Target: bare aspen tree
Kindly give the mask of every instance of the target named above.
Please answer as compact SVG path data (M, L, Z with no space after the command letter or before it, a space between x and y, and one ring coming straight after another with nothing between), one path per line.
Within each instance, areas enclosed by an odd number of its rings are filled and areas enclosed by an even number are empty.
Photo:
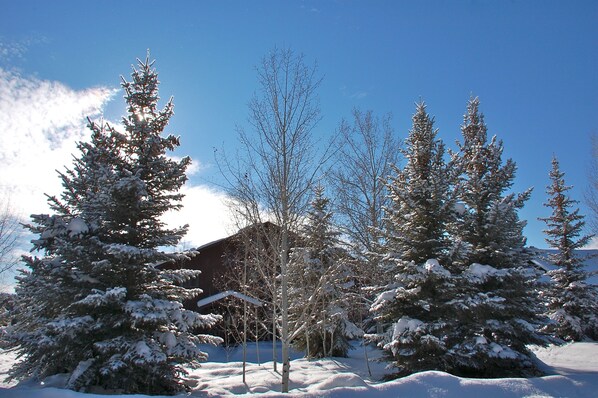
M235 162L225 161L225 170L230 188L229 193L232 197L239 215L249 226L269 219L281 228L275 244L278 254L279 276L271 281L280 300L274 307L280 318L280 339L282 343L282 392L288 392L290 367L289 350L291 335L289 330L288 273L290 235L297 231L301 218L309 203L309 194L317 173L323 164L326 155L318 156L312 131L321 119L318 97L316 91L321 82L316 66L306 66L303 56L290 50L274 49L265 57L257 68L259 89L249 104L249 116L250 130L239 129L240 147Z
M392 167L398 163L400 156L400 142L395 136L390 123L391 115L387 114L380 118L375 116L371 110L364 111L354 108L352 112L352 120L342 120L338 129L341 145L335 156L335 167L331 175L331 183L336 193L335 210L339 218L343 232L349 239L356 261L357 279L359 283L355 309L361 328L365 328L365 323L370 302L367 296L373 293L365 288L380 284L381 274L379 268L368 254L376 251L379 244L379 229L382 223L384 209L389 203L385 181L391 173ZM368 368L369 364L364 340L364 351Z
M589 224L594 234L598 234L598 136L594 135L592 138L592 155L589 173L589 183L585 195L586 202L591 212L589 219Z
M252 319L248 320L242 304L237 300L227 300L225 306L227 312L232 319L243 319L243 325L247 322L252 325L251 330L241 330L239 322L233 322L227 333L231 333L237 343L241 343L244 333L248 332L257 340L268 335L272 336L273 348L273 361L274 371L277 371L277 358L276 347L278 324L277 316L279 304L277 299L278 293L278 284L276 280L279 270L279 244L280 232L273 224L257 222L249 226L236 223L239 229L225 255L225 260L231 271L221 275L215 282L221 291L238 291L263 303L252 315ZM238 209L240 204L236 204Z
M0 278L4 277L6 273L18 263L19 259L15 252L15 250L19 243L19 238L22 228L18 219L11 206L10 201L7 197L0 198Z
M375 231L380 225L383 214L383 209L388 201L384 179L391 174L391 165L396 165L400 156L399 140L393 136L393 130L390 124L390 115L386 115L380 119L374 116L372 111L363 112L355 108L352 113L353 118L352 122L341 121L339 129L342 145L335 158L336 167L332 175L332 181L337 194L336 203L336 212L341 218L344 228L344 232L359 251L372 251L377 243L377 237Z
M338 129L342 147L335 154L335 167L331 175L331 183L336 193L335 211L339 218L343 232L349 239L355 255L359 258L360 265L358 268L361 285L374 286L379 283L380 275L379 269L367 253L375 252L379 242L379 229L381 225L384 209L388 204L389 199L387 193L385 180L391 173L391 167L399 162L400 154L400 141L395 137L390 122L390 113L378 119L371 111L363 112L354 108L351 121L342 120Z

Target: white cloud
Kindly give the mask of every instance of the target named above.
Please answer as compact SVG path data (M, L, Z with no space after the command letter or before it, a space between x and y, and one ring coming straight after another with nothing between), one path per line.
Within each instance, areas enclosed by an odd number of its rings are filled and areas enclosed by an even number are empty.
M205 168L204 164L199 161L195 159L192 159L191 164L187 167L186 172L187 177L190 177L196 175L200 173L200 171L204 170ZM168 156L168 158L173 160L179 162L183 159L179 156Z
M47 211L48 208L44 194L59 194L61 190L60 181L55 170L63 170L65 165L71 165L72 154L76 152L76 142L87 138L91 133L86 127L86 117L94 118L100 116L103 108L115 93L114 89L102 87L79 90L74 90L59 82L48 81L25 77L15 72L10 72L0 68L0 139L2 143L0 147L0 189L8 194L18 213L26 215Z
M105 105L115 94L116 90L104 87L74 90L61 83L24 77L15 72L9 72L0 68L0 158L0 192L7 192L14 209L26 219L31 214L49 212L45 194L58 195L62 192L61 182L56 171L72 166L72 155L78 155L76 143L89 137L91 132L86 126L88 116L92 119L100 117ZM170 226L190 225L189 233L185 238L186 245L197 246L228 235L232 230L225 194L203 185L193 185L188 182L182 191L186 196L183 202L184 208L180 211L167 214L164 219ZM187 171L188 175L196 174L203 168L202 163L194 160Z
M49 42L48 38L39 34L35 34L19 39L21 40L11 40L0 36L0 64L10 65L12 61L24 59L27 53L32 46Z
M368 91L360 89L357 89L351 88L345 85L342 85L339 89L340 92L342 96L347 97L354 100L359 100L364 98L368 96L369 95Z
M598 250L598 236L594 236L583 248L583 249L594 250Z
M192 185L186 184L181 191L185 196L182 203L184 207L178 212L173 211L166 214L164 220L169 226L181 226L187 224L189 225L189 230L187 234L183 239L184 246L195 248L204 244L235 233L231 215L227 205L227 197L225 193L216 190L204 185Z
M357 91L355 92L349 96L349 98L354 99L362 99L368 96L368 93L365 91Z
M22 43L17 43L5 42L0 40L0 55L3 59L22 58L24 54L25 54L27 50L27 46Z

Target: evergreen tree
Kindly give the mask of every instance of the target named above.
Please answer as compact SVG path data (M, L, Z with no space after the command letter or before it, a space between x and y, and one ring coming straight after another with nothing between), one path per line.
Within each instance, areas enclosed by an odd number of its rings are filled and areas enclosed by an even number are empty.
M536 332L537 326L541 323L539 305L535 289L535 280L528 266L529 258L524 246L526 241L522 231L526 222L519 220L517 213L531 194L531 189L517 195L505 192L513 185L516 167L512 159L502 162L503 144L494 137L488 142L484 116L479 111L479 100L473 97L468 104L462 128L463 142L458 144L459 152L453 156L453 161L461 176L457 187L458 199L464 208L451 230L455 240L460 247L455 263L461 267L459 297L455 301L463 341L453 349L456 373L467 375L496 377L500 376L533 374L537 372L526 345L544 343L543 337Z
M349 320L350 304L348 290L351 286L351 272L348 254L340 245L338 234L334 229L332 222L332 214L329 210L329 199L324 196L324 188L320 185L315 188L315 194L301 236L303 246L293 249L289 266L289 300L290 304L289 313L294 346L298 349L305 350L308 357L347 356L349 346L349 339L360 336L362 332Z
M77 144L81 155L75 159L73 167L60 175L64 189L60 197L48 197L53 215L34 215L28 229L40 237L33 241L33 250L43 253L42 257L26 257L28 269L18 279L17 292L21 315L13 331L14 344L18 345L22 360L10 371L13 378L33 377L40 379L59 373L70 373L67 388L84 391L93 386L129 393L172 394L185 390L183 364L196 365L208 356L197 347L201 342L218 342L216 337L192 334L194 328L212 326L218 318L211 315L203 315L184 309L180 301L200 294L199 289L189 290L180 287L183 282L198 275L197 271L165 269L164 265L184 259L188 254L163 252L162 247L175 246L186 232L187 227L168 229L161 218L166 211L180 209L182 196L178 191L186 180L185 171L191 159L173 160L165 155L179 146L179 137L161 135L174 111L171 99L162 110L158 109L158 76L148 58L133 68L132 81L122 81L129 114L123 119L124 133L106 124L88 123L92 133L91 141Z
M454 297L456 278L435 259L429 259L425 263L417 264L412 261L401 265L401 271L394 276L394 281L377 297L371 308L378 323L384 326L384 332L367 336L370 340L374 341L387 352L387 357L398 370L397 374L403 376L419 371L434 370L453 372L452 358L452 349L459 341L458 329L454 319L455 312L450 299Z
M455 276L447 269L450 243L447 234L447 228L454 216L453 199L450 192L452 172L444 159L444 147L433 126L434 120L427 114L425 103L419 103L413 119L413 126L405 143L403 154L407 162L403 169L394 168L396 175L389 178L388 187L391 205L387 212L383 232L385 244L380 261L386 264L393 278L371 307L379 323L386 326L385 332L371 336L388 354L401 375L424 370L438 370L451 371L450 353L452 346L458 342L451 299L455 297Z
M531 188L518 195L505 193L512 186L515 177L516 165L512 158L502 163L503 143L494 136L488 142L487 129L483 114L479 112L479 98L470 98L462 129L463 143L458 142L459 152L454 154L454 163L460 173L460 180L457 186L458 199L465 207L453 232L463 245L461 255L470 263L491 264L498 268L511 267L513 263L519 263L524 260L526 239L523 235L523 229L527 222L518 219L517 211L522 208L531 195Z
M550 217L539 219L547 223L546 236L546 242L558 251L550 255L548 260L558 268L548 272L552 282L544 293L547 309L547 315L553 322L547 325L546 330L561 339L568 341L580 341L588 339L598 339L598 295L595 287L585 282L590 275L584 268L583 259L575 251L586 245L591 238L590 235L581 236L585 223L583 215L579 214L579 208L573 209L577 201L570 198L567 193L572 187L565 185L564 173L560 171L558 160L553 156L550 175L551 182L546 191L549 197L545 205L553 210Z
M386 209L384 240L388 252L393 252L404 262L424 263L428 259L444 259L448 257L447 249L449 245L446 225L452 218L454 212L453 199L450 193L452 171L444 161L445 147L441 140L436 138L438 130L434 128L434 119L427 114L425 104L422 102L417 104L416 112L413 117L413 125L405 142L405 148L401 151L407 163L402 170L393 165L394 175L389 177L387 185L391 206Z

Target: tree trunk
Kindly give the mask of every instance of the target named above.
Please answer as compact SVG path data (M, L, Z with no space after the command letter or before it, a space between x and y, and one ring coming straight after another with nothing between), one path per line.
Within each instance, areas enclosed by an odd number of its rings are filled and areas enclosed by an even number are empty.
M255 338L256 348L257 364L260 365L261 365L260 357L259 342L259 322L257 321L258 317L258 311L256 307L255 320L256 318L256 323Z
M332 356L334 348L334 329L331 333L331 338L329 351L329 355L326 356Z
M243 300L243 367L242 378L244 385L246 382L246 367L247 345L247 301ZM248 263L247 256L247 252L245 251L244 265L243 280L243 291L246 296L247 294L247 261Z
M288 226L285 219L283 227L282 236L281 267L281 274L282 278L281 293L282 329L282 334L281 338L282 344L282 374L281 391L284 393L288 393L289 389L290 357L289 359L289 336L288 313L288 274L287 270L288 260ZM283 207L286 207L285 198L283 195Z
M272 341L273 349L272 347L273 359L273 371L277 373L277 348L276 344L277 340L277 331L276 322L277 314L276 309L275 298L274 296L273 305L273 311L272 332Z

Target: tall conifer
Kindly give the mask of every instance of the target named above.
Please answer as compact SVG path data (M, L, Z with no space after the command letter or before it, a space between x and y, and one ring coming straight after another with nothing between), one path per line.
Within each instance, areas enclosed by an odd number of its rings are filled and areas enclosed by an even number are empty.
M290 259L289 270L289 299L290 305L289 312L294 338L293 344L297 349L305 350L308 357L347 356L350 340L363 334L349 319L351 309L350 288L353 286L350 257L339 241L339 233L335 228L332 221L332 214L329 209L329 199L325 197L323 187L319 184L314 191L314 195L300 239L301 246L293 249Z
M547 314L552 321L545 329L560 339L568 341L581 341L589 338L598 340L598 293L595 287L586 282L590 275L583 263L584 259L576 252L589 242L591 235L581 235L585 224L584 216L579 213L579 208L573 208L577 202L568 196L568 192L572 187L565 184L564 173L560 171L559 161L553 156L550 174L551 183L547 188L548 199L545 205L553 210L550 217L539 219L547 223L546 236L546 241L552 248L556 249L556 253L549 255L549 260L557 268L548 272L551 282L544 293L547 309Z
M22 316L14 328L14 337L22 357L12 370L12 376L17 378L34 377L39 379L59 373L70 373L67 388L84 391L93 386L129 393L172 394L185 389L182 377L185 373L184 364L196 364L208 356L197 348L200 342L217 342L217 338L192 334L196 327L209 327L218 319L214 315L205 316L183 308L181 301L196 295L201 291L184 289L179 285L189 278L198 276L196 271L166 269L166 265L185 258L188 254L163 252L163 248L176 245L187 230L187 226L169 229L161 219L166 211L180 209L182 196L179 190L186 180L185 171L191 159L173 160L166 154L179 146L179 138L172 135L161 136L173 112L172 98L162 110L158 109L158 77L152 62L146 59L133 68L132 81L122 81L129 114L123 118L123 133L108 124L88 123L92 133L91 141L78 143L80 155L75 158L73 166L60 175L64 190L60 197L48 197L53 215L34 215L29 229L39 237L33 241L33 249L41 253L41 257L26 257L28 268L18 279L17 293Z
M450 303L455 291L454 275L449 271L449 252L450 242L446 231L454 216L454 200L451 194L452 171L446 163L444 145L437 137L437 130L433 127L434 120L427 114L425 103L419 103L413 118L413 126L406 141L403 154L407 164L401 169L394 167L394 175L389 177L387 184L391 205L386 211L386 216L382 233L384 245L379 261L387 267L390 278L385 291L378 296L371 308L378 323L384 326L384 333L369 336L385 350L400 374L407 374L424 370L438 370L451 371L450 356L451 347L456 344L454 318Z
M431 258L442 259L447 258L448 237L446 233L446 225L452 217L454 200L450 194L452 172L445 162L445 145L437 137L438 130L434 128L434 119L428 115L425 104L422 102L417 104L416 112L413 117L413 125L405 142L405 148L401 151L407 164L401 169L393 165L394 174L390 176L387 185L391 205L386 210L384 239L390 251L394 252L402 261L409 262L422 263Z
M522 208L531 195L531 188L517 195L507 192L513 185L517 165L512 159L502 160L503 143L494 136L488 142L487 129L483 115L479 110L479 98L470 99L461 129L463 141L458 144L459 150L454 159L460 173L460 181L457 187L459 201L467 208L462 214L455 233L467 246L466 261L492 265L499 268L512 266L512 264L523 260L524 248L526 241L522 231L527 222L518 219L517 211Z
M513 184L516 166L512 160L502 161L503 143L494 136L488 142L487 129L483 115L479 110L479 99L473 98L469 101L462 128L463 141L458 143L459 152L453 155L453 162L461 175L456 187L459 201L463 208L456 222L451 228L458 252L455 263L461 268L459 300L455 300L462 342L454 350L455 367L458 374L495 377L500 376L535 374L536 369L526 345L532 343L541 344L545 339L535 331L541 321L534 275L530 274L529 256L525 248L526 238L522 235L525 222L519 219L518 213L531 194L531 189L519 194L507 193Z

